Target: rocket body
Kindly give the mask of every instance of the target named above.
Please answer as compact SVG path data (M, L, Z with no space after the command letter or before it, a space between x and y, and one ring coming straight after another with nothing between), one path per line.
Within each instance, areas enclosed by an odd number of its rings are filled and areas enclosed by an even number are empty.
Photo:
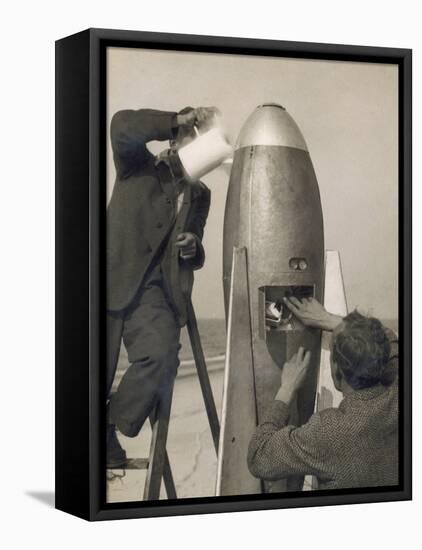
M236 145L227 198L224 225L223 268L223 281L226 311L228 311L232 272L233 247L242 247L246 249L251 332L251 342L256 401L256 422L260 422L267 406L274 398L280 386L281 370L284 364L301 346L311 351L312 361L308 376L298 396L291 414L297 424L305 423L313 412L320 356L320 331L307 328L290 314L282 300L284 296L295 296L300 299L313 296L322 303L324 278L324 246L322 210L318 185L311 159L304 139L297 125L284 108L276 104L264 104L254 111L243 126ZM280 490L280 483L267 484L265 490ZM227 414L237 414L230 411L228 406Z

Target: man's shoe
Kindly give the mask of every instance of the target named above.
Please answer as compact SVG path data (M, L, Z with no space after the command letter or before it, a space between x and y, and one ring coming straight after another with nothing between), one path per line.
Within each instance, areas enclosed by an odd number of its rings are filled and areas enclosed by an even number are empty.
M122 468L127 465L127 458L125 450L121 446L118 440L116 433L115 424L107 424L107 469L113 469Z

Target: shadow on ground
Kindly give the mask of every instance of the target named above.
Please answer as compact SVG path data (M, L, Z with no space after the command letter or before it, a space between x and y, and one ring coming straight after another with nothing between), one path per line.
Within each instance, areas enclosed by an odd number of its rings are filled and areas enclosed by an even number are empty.
M27 491L25 494L30 497L31 497L36 500L49 507L54 508L55 502L55 493L52 491Z

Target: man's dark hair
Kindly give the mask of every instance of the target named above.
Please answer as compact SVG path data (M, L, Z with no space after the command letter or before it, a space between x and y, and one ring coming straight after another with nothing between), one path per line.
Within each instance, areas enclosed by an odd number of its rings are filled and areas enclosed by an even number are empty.
M185 107L178 112L178 114L186 114L194 110L194 108L190 106L186 106L188 107Z
M354 311L343 319L343 329L334 338L332 352L332 357L349 385L356 390L367 388L380 384L389 385L392 381L388 367L390 352L390 342L383 326L377 318L363 316L358 311Z
M194 138L196 135L195 130L192 128L186 129L188 128L179 127L175 139L179 140L189 136L189 137ZM177 113L182 115L187 114L192 111L194 111L194 108L190 106L186 106Z

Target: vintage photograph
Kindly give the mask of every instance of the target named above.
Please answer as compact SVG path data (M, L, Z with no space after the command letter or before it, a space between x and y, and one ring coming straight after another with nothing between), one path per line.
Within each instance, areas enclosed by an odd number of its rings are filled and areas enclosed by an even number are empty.
M322 60L109 46L106 52L106 169L107 187L106 242L106 394L105 399L106 470L103 474L107 504L189 498L395 487L399 484L399 379L398 375L399 303L399 143L399 87L398 64Z

